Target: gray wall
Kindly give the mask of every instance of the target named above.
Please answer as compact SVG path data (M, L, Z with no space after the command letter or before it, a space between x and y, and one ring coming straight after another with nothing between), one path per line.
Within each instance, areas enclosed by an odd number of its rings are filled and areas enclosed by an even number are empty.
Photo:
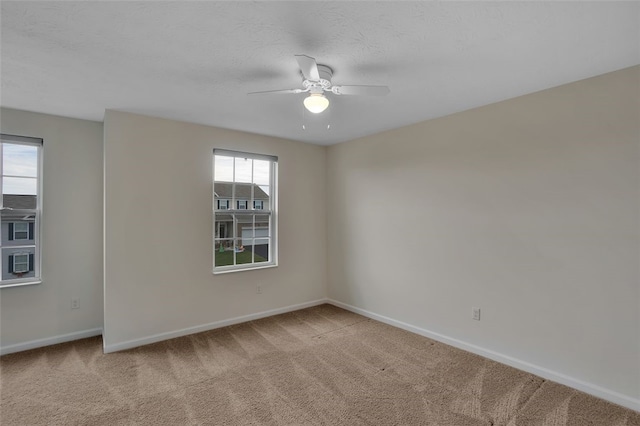
M67 118L2 108L0 112L0 126L2 133L43 138L43 144L42 243L42 284L0 289L0 346L4 348L41 339L54 339L68 335L102 328L102 150L103 128L102 123ZM80 309L71 309L71 298L77 298L80 302Z
M146 342L159 336L175 335L228 319L314 301L326 297L326 213L317 207L317 200L325 200L325 148L309 144L108 110L105 117L104 159L105 163L105 349L111 350ZM213 275L212 166L214 148L279 156L279 199L278 206L279 266L275 268ZM262 293L257 295L256 286L262 283ZM300 241L314 242L301 248Z
M526 96L330 147L328 153L329 298L559 373L605 391L640 400L640 207L639 66ZM481 322L470 319L473 306L482 307ZM400 203L390 203L387 194L392 194ZM388 238L390 228L398 238Z

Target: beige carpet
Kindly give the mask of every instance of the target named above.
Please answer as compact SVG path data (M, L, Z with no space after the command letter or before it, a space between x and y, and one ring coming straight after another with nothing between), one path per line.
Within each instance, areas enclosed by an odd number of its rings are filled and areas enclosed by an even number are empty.
M1 401L1 425L369 425L526 425L559 426L565 425L640 426L640 414L486 359L328 305L312 308L176 339L114 354L102 354L101 338L93 338L0 357Z

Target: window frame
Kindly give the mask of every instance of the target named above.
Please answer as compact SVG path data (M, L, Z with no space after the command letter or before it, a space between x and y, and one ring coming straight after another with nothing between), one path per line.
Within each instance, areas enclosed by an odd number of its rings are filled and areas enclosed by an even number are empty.
M28 273L29 271L29 257L30 253L26 252L22 252L18 253L14 253L12 254L13 258L13 273ZM16 258L19 256L25 256L27 261L23 262L17 262ZM25 269L23 270L17 270L16 264L25 264Z
M229 210L229 202L231 202L227 199L218 199L217 202L217 209L220 210ZM224 208L221 207L222 204L224 204Z
M3 182L6 177L14 177L27 178L27 176L13 176L4 174L4 144L34 146L37 150L37 169L36 176L31 178L36 179L36 204L35 209L12 209L11 212L28 216L33 216L33 242L27 244L5 245L0 238L0 285L0 289L21 286L38 284L42 283L42 252L41 233L42 211L43 165L43 151L44 144L42 138L38 138L0 133L0 211L9 210L4 205L4 191ZM18 251L9 254L9 256L24 255L24 249L33 249L33 253L27 252L27 271L22 273L27 273L31 272L29 256L33 254L33 277L1 279L5 268L4 252L9 249L14 249ZM27 222L27 239L18 239L18 241L29 241L29 222ZM12 270L15 265L15 256L12 260ZM15 225L12 236L15 241ZM6 223L18 223L12 221Z
M16 222L12 222L13 224L13 240L29 240L29 226L28 222L25 222L20 221ZM26 228L23 232L22 230L18 231L16 225L24 225L22 224L26 225ZM25 238L20 238L16 235L19 233L24 233L26 234Z
M277 212L278 174L278 160L276 156L219 149L214 149L212 159L213 212L212 216L214 232L213 231L212 258L213 267L212 271L214 275L242 271L278 267L278 216ZM268 241L269 259L265 262L255 262L255 252L250 263L235 264L237 250L233 250L234 265L216 266L216 251L221 248L216 249L216 244L230 245L234 248L243 241L242 231L238 236L238 217L249 216L255 229L256 217L268 217L269 236L256 238L254 229L252 239L254 244L256 239ZM254 200L253 196L254 190L251 190L251 200L235 199L235 189L236 185L250 184L255 185L253 176L251 182L235 181L236 158L268 161L270 166L269 189L269 209L250 209ZM220 181L232 185L230 205L239 208L233 209L216 209L219 205L216 201L216 186L215 175L216 156L233 157L233 163L234 177L232 182ZM216 210L225 215L231 215L234 225L228 230L229 234L228 238L216 237ZM244 201L245 208L240 209L240 201Z

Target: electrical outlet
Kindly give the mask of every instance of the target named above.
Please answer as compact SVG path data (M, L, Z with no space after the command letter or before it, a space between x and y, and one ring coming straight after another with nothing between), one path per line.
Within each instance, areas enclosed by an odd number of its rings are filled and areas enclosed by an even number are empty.
M79 298L72 298L71 301L71 309L79 309L80 307L80 305Z
M256 293L258 294L262 294L262 285L261 283L257 283L256 288Z
M480 308L478 307L472 307L472 319L480 321Z

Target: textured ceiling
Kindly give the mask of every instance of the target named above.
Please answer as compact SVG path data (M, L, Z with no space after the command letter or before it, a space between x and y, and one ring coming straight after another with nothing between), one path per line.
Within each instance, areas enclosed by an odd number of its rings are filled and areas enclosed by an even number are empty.
M85 1L21 2L1 1L1 106L100 121L108 108L323 144L332 144L556 86L640 63L640 2L202 2L107 2ZM247 96L247 92L301 87L301 77L293 54L306 54L334 69L333 84L389 85L391 92L387 97L330 96L331 106L325 113L313 117L302 108L304 94Z

